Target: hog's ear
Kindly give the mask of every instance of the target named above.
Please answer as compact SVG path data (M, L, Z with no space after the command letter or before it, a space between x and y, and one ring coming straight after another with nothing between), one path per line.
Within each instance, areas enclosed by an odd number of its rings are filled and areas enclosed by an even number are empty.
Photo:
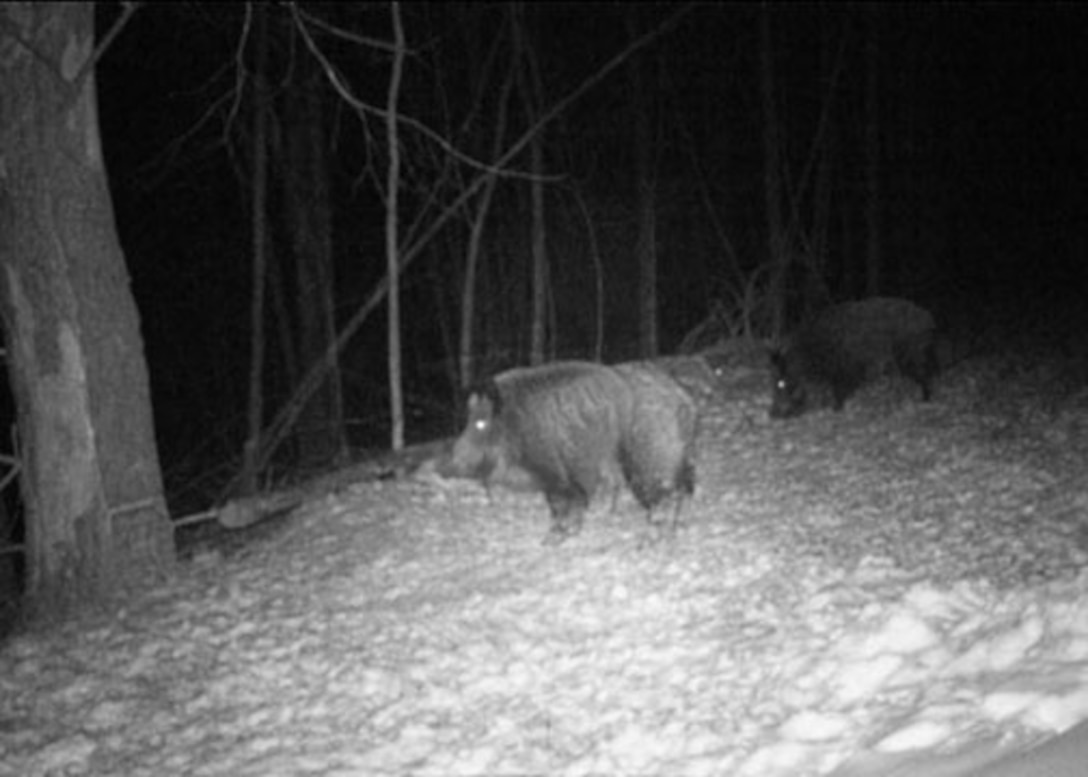
M495 419L495 408L493 400L487 394L474 393L469 396L468 403L468 417L470 425L477 432L482 433L488 431Z
M474 411L486 413L490 418L500 414L502 410L502 392L493 378L476 384L469 390L469 407L470 413Z

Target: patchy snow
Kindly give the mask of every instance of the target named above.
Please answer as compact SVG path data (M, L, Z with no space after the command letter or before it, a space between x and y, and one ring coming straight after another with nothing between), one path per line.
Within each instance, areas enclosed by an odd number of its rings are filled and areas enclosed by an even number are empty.
M0 649L0 775L383 775L599 774L876 777L924 763L923 775L957 774L998 754L1043 742L1088 718L1088 489L1073 477L1084 453L1070 449L1081 414L1050 418L1050 428L957 408L953 403L870 405L778 424L765 420L765 399L757 394L708 413L700 444L700 485L679 537L646 546L646 523L629 498L593 509L583 534L558 547L544 547L547 509L536 494L484 493L474 484L421 475L401 481L357 483L264 526L262 539L230 549L200 548L169 582L109 612L16 636Z

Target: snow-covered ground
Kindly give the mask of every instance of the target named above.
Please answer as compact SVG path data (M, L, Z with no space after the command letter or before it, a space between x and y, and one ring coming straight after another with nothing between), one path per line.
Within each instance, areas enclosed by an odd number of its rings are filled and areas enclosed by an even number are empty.
M202 546L168 583L108 612L18 635L0 648L0 775L603 775L869 776L958 774L1001 753L1033 746L1088 720L1088 395L1074 393L1047 407L1032 393L1047 380L1009 385L996 398L978 369L944 377L941 399L927 407L877 388L842 414L819 413L791 422L769 422L764 391L741 389L707 412L700 440L699 487L677 538L647 545L645 522L629 498L593 509L583 534L558 547L542 546L548 515L539 495L484 492L474 484L421 474L397 482L359 482L262 526L258 542Z

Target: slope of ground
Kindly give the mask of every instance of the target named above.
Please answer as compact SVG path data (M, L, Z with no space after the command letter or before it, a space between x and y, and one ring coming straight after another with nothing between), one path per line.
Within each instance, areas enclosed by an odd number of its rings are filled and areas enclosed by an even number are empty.
M1066 371L1000 361L968 363L942 377L937 402L922 406L894 381L871 388L842 414L821 412L790 422L769 422L762 376L728 385L707 410L700 437L699 487L677 538L646 545L646 523L629 498L593 509L583 534L556 548L541 545L549 519L538 495L483 492L475 483L443 480L423 472L403 480L357 483L311 501L251 544L201 548L169 583L106 613L21 634L0 649L0 775L344 775L649 774L776 777L964 774L1002 754L1044 742L1088 719L1088 482L1085 472L1088 391Z

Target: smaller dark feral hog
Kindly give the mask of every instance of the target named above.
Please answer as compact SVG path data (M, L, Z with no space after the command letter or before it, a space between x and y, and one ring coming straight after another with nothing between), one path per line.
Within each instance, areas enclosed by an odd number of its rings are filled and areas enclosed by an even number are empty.
M795 417L813 408L829 404L837 411L864 384L893 369L920 385L923 402L932 397L932 381L937 372L934 318L928 311L905 299L875 297L828 308L799 329L782 349L770 353L774 384L770 417L778 419Z
M552 527L546 542L554 545L580 531L589 502L605 484L613 483L620 472L641 504L650 510L674 489L693 487L694 477L689 458L691 446L676 444L689 423L678 408L692 401L666 376L646 377L641 370L619 370L588 362L559 362L532 368L519 368L498 374L469 397L467 426L455 443L448 462L440 468L445 474L482 480L485 486L514 472L524 472L534 486L545 494L552 516Z

